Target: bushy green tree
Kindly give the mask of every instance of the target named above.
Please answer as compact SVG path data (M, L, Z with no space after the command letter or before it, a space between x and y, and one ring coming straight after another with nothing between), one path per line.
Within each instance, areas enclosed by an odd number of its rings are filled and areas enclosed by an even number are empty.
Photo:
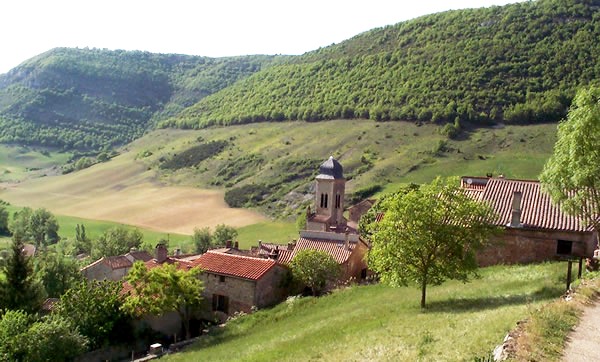
M189 323L193 312L201 305L203 286L199 276L202 271L198 267L185 270L179 269L176 264L165 264L148 270L142 262L136 262L125 279L133 286L133 290L126 298L123 309L135 317L140 317L144 315L161 315L165 313L174 311L178 313L183 325L186 337L191 338Z
M197 253L204 253L210 248L212 244L211 239L212 241L212 237L209 226L202 228L194 228L194 232L192 236L192 240L194 244Z
M442 179L438 177L432 183L423 185L406 193L397 193L382 202L381 208L384 213L383 219L372 227L371 241L372 245L368 258L370 267L380 276L382 282L394 286L404 286L415 282L421 289L421 307L426 308L426 290L429 285L439 285L449 278L467 282L470 276L477 273L476 252L485 245L489 238L497 229L493 224L493 213L490 207L471 198L461 189L457 178Z
M238 232L234 227L223 224L220 224L216 226L214 231L212 235L212 244L216 246L224 246L228 240L232 241L238 236Z
M76 283L82 279L82 275L79 270L79 267L75 259L69 256L62 255L57 252L56 251L42 251L35 257L35 273L43 285L48 297L59 297Z
M6 310L3 315L0 316L0 361L24 361L27 353L26 349L28 339L26 333L34 318L26 312L21 310Z
M26 207L15 213L9 227L14 238L24 242L28 241L34 243L38 248L46 245L56 243L59 239L58 233L59 227L58 221L54 215L46 209L42 208L34 210L30 208Z
M116 281L90 281L84 280L77 283L61 296L60 300L55 306L53 313L71 321L72 324L78 328L79 332L89 340L89 349L95 349L111 344L128 341L131 337L130 319L120 308L124 301L124 297L121 293L123 283Z
M7 310L0 320L0 360L7 361L47 362L54 361L72 361L84 352L87 344L87 339L79 333L69 320L56 315L52 315L39 319L23 311Z
M598 231L600 231L600 87L591 87L578 92L565 120L558 125L558 134L553 154L545 165L540 178L544 190L549 193L553 201L569 214L579 216Z
M95 258L99 258L103 256L112 256L124 254L130 251L131 248L139 248L143 241L143 234L137 229L133 229L129 230L122 226L115 226L106 231L96 240L92 244L92 256Z
M333 282L339 277L341 270L339 264L335 261L331 255L324 251L311 249L307 249L299 251L290 264L291 271L294 278L303 285L309 287L315 296L322 292L326 287L328 283Z
M68 319L55 315L49 315L34 323L30 327L27 333L27 340L26 344L27 354L25 360L30 361L48 362L53 361L72 361L86 350L88 340L80 334L76 327Z

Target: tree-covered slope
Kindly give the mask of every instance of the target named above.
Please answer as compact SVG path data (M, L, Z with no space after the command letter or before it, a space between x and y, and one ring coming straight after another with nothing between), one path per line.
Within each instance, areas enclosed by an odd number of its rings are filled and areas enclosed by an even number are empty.
M129 51L112 51L96 49L79 49L57 48L29 60L0 77L0 142L59 147L65 149L94 150L124 144L138 137L158 120L176 113L206 96L226 87L238 80L261 69L276 57L270 56L256 56L217 58Z
M600 42L600 0L537 0L497 7L451 11L426 16L364 33L342 43L311 52L260 72L200 101L200 102L162 124L190 129L215 124L225 124L302 119L310 121L339 118L369 118L379 120L453 121L457 118L474 122L501 121L520 123L556 121L564 116L576 89L600 78Z

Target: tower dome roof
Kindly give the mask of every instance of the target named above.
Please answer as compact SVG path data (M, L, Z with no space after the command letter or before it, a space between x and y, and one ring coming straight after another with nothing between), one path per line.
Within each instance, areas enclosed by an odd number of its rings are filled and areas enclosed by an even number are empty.
M330 155L329 159L320 165L319 174L316 178L325 179L344 179L343 172L343 168L341 164Z

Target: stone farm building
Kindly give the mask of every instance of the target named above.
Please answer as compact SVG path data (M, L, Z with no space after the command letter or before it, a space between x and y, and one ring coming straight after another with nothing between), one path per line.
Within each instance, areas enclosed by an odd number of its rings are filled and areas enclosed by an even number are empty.
M147 251L137 251L133 250L124 255L105 257L103 257L85 267L80 270L84 277L89 280L119 280L123 279L135 261L139 261L146 262L153 258Z
M584 224L580 218L566 214L557 205L553 204L549 196L543 192L538 181L483 177L461 177L461 186L476 200L489 203L497 215L495 224L503 227L504 231L501 235L493 239L493 244L478 254L478 261L481 266L497 264L527 263L570 258L591 258L597 246L598 240L597 234L591 227Z
M229 315L239 312L251 312L253 308L264 308L278 303L287 296L284 286L284 280L288 272L287 267L271 259L262 258L231 254L226 252L214 251L208 251L195 260L191 265L200 267L204 271L201 276L204 284L203 296L207 305L204 309Z

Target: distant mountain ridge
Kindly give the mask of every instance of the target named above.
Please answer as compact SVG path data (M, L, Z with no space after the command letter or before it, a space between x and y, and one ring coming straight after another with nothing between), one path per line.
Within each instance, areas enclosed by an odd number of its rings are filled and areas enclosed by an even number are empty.
M467 121L477 124L493 122L522 123L555 122L564 116L577 88L600 79L600 41L600 0L537 0L487 8L449 11L425 16L398 24L365 32L339 44L314 51L261 71L201 101L162 125L166 127L197 128L218 124L222 125L265 121L369 118L377 120L400 120L446 122Z
M152 129L156 121L176 113L206 96L232 84L241 78L260 70L274 60L276 56L255 56L216 58L169 54L155 54L137 51L56 48L29 60L0 77L0 141L6 143L30 144L80 150L96 150L113 147L127 143L141 136L145 130Z
M96 152L128 143L154 127L202 128L213 125L226 125L268 121L345 119L402 120L425 122L478 125L499 122L524 124L557 121L564 116L578 87L599 82L600 71L600 0L537 0L487 8L449 11L430 15L362 33L344 42L297 56L248 56L217 58L138 52L57 48L33 58L0 77L0 142L51 147L60 149Z

